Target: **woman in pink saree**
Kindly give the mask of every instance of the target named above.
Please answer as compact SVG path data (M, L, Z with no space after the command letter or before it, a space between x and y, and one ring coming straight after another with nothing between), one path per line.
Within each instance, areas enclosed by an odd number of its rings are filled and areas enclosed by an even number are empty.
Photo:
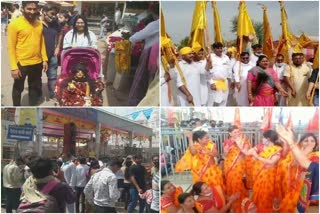
M275 94L277 90L285 97L289 95L287 93L281 86L277 74L273 69L268 67L269 63L267 56L263 55L260 55L257 62L257 66L248 71L247 81L248 85L248 97L250 105L257 106L274 106L276 102Z

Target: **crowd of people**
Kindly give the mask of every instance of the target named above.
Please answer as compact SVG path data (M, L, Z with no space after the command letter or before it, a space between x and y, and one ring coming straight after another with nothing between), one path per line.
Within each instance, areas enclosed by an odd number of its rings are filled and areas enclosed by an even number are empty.
M162 93L161 102L163 106L269 106L308 106L311 104L315 106L319 106L318 97L319 95L317 78L318 74L318 68L312 70L312 59L308 61L303 53L293 53L291 57L293 62L289 64L284 63L284 56L279 52L272 60L262 53L262 46L258 44L251 45L254 37L250 35L246 50L247 51L239 53L239 58L236 58L237 49L234 47L225 48L221 42L213 43L211 47L212 53L205 56L205 47L201 47L199 43L195 42L192 47L183 47L176 53L178 61L178 65L175 64L175 60L171 59L167 64L162 64L161 71L161 89Z
M155 213L159 212L159 200L160 196L159 189L159 155L152 156L152 168L148 172L142 162L142 155L130 155L122 160L114 159L105 162L92 158L80 157L76 158L70 155L64 155L55 162L47 158L32 155L22 158L18 158L3 167L3 187L5 188L6 204L6 213L12 213L12 211L34 213L32 212L53 213L110 213L123 212L134 213L139 200L139 212Z
M319 149L317 137L312 133L303 133L298 142L292 131L280 125L274 130L270 129L263 131L260 143L253 143L245 136L240 128L232 125L228 130L230 137L223 142L223 153L219 154L216 144L210 139L207 128L198 127L192 131L187 131L185 134L188 140L188 148L182 156L173 167L176 173L190 171L192 178L192 184L186 189L175 185L175 180L163 177L161 181L161 212L168 213L190 213L245 212L257 212L270 213L274 212L289 213L298 212L302 213L307 211L310 205L317 205L319 194Z

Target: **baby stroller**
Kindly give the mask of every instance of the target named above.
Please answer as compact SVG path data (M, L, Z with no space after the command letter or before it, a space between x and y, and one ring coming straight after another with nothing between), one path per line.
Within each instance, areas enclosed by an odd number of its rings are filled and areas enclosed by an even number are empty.
M55 90L56 97L60 106L102 106L103 102L102 97L102 92L104 89L104 84L99 80L98 80L102 65L101 64L101 59L99 51L95 49L91 48L73 48L63 51L61 58L61 75L58 79ZM78 69L82 70L83 78L79 77L77 71L74 69Z

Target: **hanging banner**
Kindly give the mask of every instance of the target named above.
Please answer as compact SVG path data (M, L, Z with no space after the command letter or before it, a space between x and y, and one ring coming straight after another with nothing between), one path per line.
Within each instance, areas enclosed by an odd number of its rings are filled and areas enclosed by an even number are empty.
M146 120L149 120L153 111L153 109L151 108L149 109L143 110L143 112L144 116L148 119Z
M54 111L60 114L64 114L67 116L76 117L74 118L82 119L88 121L88 120L90 121L97 122L97 110L88 108L75 108L77 109L69 108L54 108L56 109L51 108L47 110Z
M29 141L33 141L33 132L34 128L26 126L22 126L10 125L9 126L7 138L8 139L14 140Z
M134 112L132 115L133 120L137 120L135 119L140 115L140 111L138 112Z
M43 113L44 121L45 122L51 123L53 124L64 125L64 124L72 122L75 123L77 128L90 130L94 130L96 129L96 125L92 123L88 122L86 122L78 120L72 118L64 117L56 115L51 114L46 112Z

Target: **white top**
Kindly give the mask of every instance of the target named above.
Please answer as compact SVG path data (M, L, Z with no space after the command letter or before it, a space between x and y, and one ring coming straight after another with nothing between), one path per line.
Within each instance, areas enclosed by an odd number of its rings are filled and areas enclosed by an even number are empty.
M71 187L71 182L72 174L75 173L76 167L76 166L73 162L69 162L69 161L65 163L64 162L62 166L61 165L61 169L64 173L64 176L66 183L70 185Z
M273 66L273 68L276 72L278 76L279 80L283 80L284 78L284 71L285 71L287 66L289 66L285 63L280 63L282 64L275 63Z
M84 36L84 34L77 34L77 38L74 38L73 42L72 43L73 30L72 28L66 35L65 35L63 43L63 48L78 47L90 47L98 49L97 48L97 39L95 34L91 31L89 31L89 33L91 41L91 46L87 37Z
M201 95L200 100L201 98L201 104L202 106L206 106L208 101L208 88L207 84L208 72L204 73L201 73L200 76L200 89ZM200 69L204 68L206 65L206 60L201 60L197 62L195 62L195 64L200 67L198 68Z
M190 64L183 60L182 59L179 63L181 69L185 78L187 86L186 86L189 91L193 97L193 101L195 106L201 106L200 78L200 74L202 73L206 73L205 68L200 68L197 64L193 62ZM184 94L178 89L177 96L180 106L190 106L190 105L187 100L185 94ZM176 82L177 88L178 88L182 86L184 85L177 69L175 67L176 77L177 75Z
M124 174L122 170L121 169L119 170L115 173L117 179L124 179Z
M81 164L81 165L76 166L75 173L72 174L71 179L71 186L74 187L85 187L86 183L87 183L87 179L86 174L87 176L90 167L85 164Z
M258 56L255 55L253 51L251 45L252 47L252 42L248 42L247 44L247 48L250 56L249 55L249 59L250 63L254 65L255 67L258 60Z
M255 66L250 63L250 62L247 64L241 63L241 67L240 68L240 63L238 60L234 66L233 65L234 76L235 82L239 82L241 87L240 86L240 91L236 89L235 90L235 97L238 106L249 106L248 96L247 83L247 79L248 71ZM239 73L239 67L240 69L240 76Z
M92 176L90 180L87 184L84 190L85 197L86 197L89 203L104 207L115 207L116 200L117 201L120 197L120 193L117 186L117 179L114 173L108 168L104 168L102 171L98 172Z
M147 49L153 46L154 44L159 43L159 19L157 20L152 22L148 24L145 28L131 36L129 39L130 43L134 43L145 40L144 41L145 43L144 45L144 49Z
M14 161L11 161L10 163L6 165L3 169L3 186L7 188L21 188L22 186L23 175L21 170Z

